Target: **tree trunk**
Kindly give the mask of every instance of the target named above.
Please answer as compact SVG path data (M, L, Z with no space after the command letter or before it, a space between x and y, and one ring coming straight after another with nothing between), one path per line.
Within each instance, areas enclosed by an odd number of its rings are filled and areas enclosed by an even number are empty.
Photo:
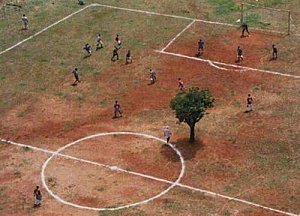
M190 138L189 142L192 143L195 141L195 125L191 125L190 128Z

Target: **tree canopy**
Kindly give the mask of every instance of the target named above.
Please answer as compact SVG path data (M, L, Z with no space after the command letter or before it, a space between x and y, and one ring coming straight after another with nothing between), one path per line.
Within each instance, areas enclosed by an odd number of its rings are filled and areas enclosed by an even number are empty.
M207 109L211 107L213 107L214 99L208 89L199 90L199 88L192 87L186 91L178 93L171 101L170 103L170 107L174 110L175 110L176 118L178 118L179 122L184 122L189 125L189 126L191 130L190 136L190 140L192 143L195 139L194 128L196 123L204 116Z

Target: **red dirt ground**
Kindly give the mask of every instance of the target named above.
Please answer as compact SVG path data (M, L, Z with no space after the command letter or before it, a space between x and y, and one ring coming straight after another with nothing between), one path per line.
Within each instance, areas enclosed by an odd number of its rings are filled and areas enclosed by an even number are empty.
M254 72L241 73L233 71L221 71L201 62L156 54L149 51L150 55L157 55L157 61L154 66L158 72L158 82L154 85L147 85L148 81L147 76L142 76L143 72L136 71L139 85L133 85L131 80L123 80L122 85L128 85L128 90L120 97L125 116L118 119L112 119L112 107L100 108L93 104L68 104L43 95L38 103L32 105L31 113L20 121L16 116L16 111L10 111L1 125L1 130L12 140L54 150L69 142L97 132L118 131L138 131L162 137L162 129L164 125L170 125L173 133L172 139L184 156L187 168L182 182L192 186L253 200L268 206L294 212L299 211L299 206L292 206L284 193L254 185L249 189L246 184L245 188L241 187L237 192L222 192L226 185L234 184L239 178L239 173L231 170L253 168L253 175L249 181L257 178L255 165L247 164L247 158L256 152L245 142L250 139L252 143L259 142L264 136L276 140L281 136L271 131L286 120L268 113L268 108L278 106L282 108L282 101L272 100L272 96L282 98L274 90L296 85L292 79ZM99 203L107 206L133 202L152 195L166 187L163 183L152 184L148 181L133 177L130 179L119 174L109 174L104 170L73 162L68 162L63 159L56 159L50 166L47 172L56 182L54 189L64 197L79 204L97 207ZM178 160L171 151L156 143L149 143L148 149L143 145L139 145L131 139L123 139L121 144L117 144L110 139L105 139L103 147L96 142L87 141L64 152L103 163L108 162L131 168L132 170L172 180L177 176L179 165ZM78 210L58 203L47 194L44 198L44 207L37 210L31 210L31 195L32 185L40 184L39 171L47 155L32 152L28 152L9 146L1 145L1 161L14 161L16 168L21 170L21 178L13 170L2 169L0 183L6 185L11 182L12 186L7 185L2 195L8 196L13 187L23 194L26 201L23 207L4 211L4 215L64 215L64 211L71 215L96 215L96 213ZM169 106L169 101L178 91L176 82L178 77L182 78L187 87L194 86L201 88L209 88L216 99L216 105L202 121L197 130L197 142L193 145L188 144L187 139L188 130L185 125L178 125ZM270 43L278 37L261 37L255 34L248 38L238 39L233 48L222 43L224 37L232 39L239 38L239 32L231 31L222 38L218 37L206 42L215 45L213 49L205 51L205 58L230 63L235 60L235 48L238 43L247 50L244 65L255 67L263 63L261 59L266 59L265 52L256 51L262 46ZM216 215L224 214L225 207L238 210L235 215L271 216L276 214L271 212L211 197L201 197L201 202L196 203L201 210L203 203L210 202L216 207L211 207ZM177 197L186 211L176 215L208 215L206 211L195 213L189 203L190 193L184 200L181 189L176 189L176 194L170 194L154 202L138 208L150 215L165 214L156 209L161 209L167 215L174 215L172 209L164 210L166 197ZM193 56L194 50L187 47L194 47L194 41L184 43L179 40L170 51ZM255 111L248 115L244 113L245 96L250 92L254 94ZM123 68L122 71L113 70L103 76L101 82L106 83L112 75L132 71L138 62ZM10 204L19 205L23 202L15 196L7 198ZM20 167L17 161L23 159L34 160L24 167ZM104 195L99 197L95 188L104 187ZM108 92L112 92L120 83L113 85L107 85ZM135 189L144 187L149 186L145 194ZM259 86L261 93L256 95L253 88ZM147 158L147 152L144 156L142 151L149 151L153 157ZM253 45L251 50L246 47L250 40ZM70 129L66 129L66 121L70 122ZM135 149L129 146L133 144L139 146ZM114 187L109 182L116 179ZM115 94L111 93L108 98L114 98ZM18 130L10 131L11 126ZM235 106L238 101L242 106ZM219 166L225 171L217 170ZM235 138L229 141L228 136Z

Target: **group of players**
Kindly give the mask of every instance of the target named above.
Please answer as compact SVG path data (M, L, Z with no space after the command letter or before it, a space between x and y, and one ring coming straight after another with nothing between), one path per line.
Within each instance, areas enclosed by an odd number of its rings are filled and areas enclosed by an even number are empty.
M241 25L242 31L241 37L249 37L250 35L249 28L248 30L248 25L245 23L244 23ZM204 42L201 38L198 42L198 51L196 55L198 57L202 56L202 55L204 51ZM244 57L244 53L243 49L239 46L238 45L237 52L237 58L236 63L243 61ZM273 42L272 47L272 60L276 60L277 58L278 50L275 44ZM247 35L245 34L246 32L247 34Z
M122 48L122 44L119 35L117 34L115 39L115 43L112 56L111 61L119 60L119 56L118 51ZM35 202L34 206L38 208L41 204L42 196L38 185L34 191ZM114 107L114 114L113 118L122 117L122 113L121 106L118 101L115 101ZM198 51L196 55L197 57L201 57L203 55L205 43L201 38L198 42ZM156 71L150 67L149 77L150 75L150 84L154 84L157 80ZM247 102L247 108L246 112L251 112L253 108L253 100L252 96L248 93ZM96 51L103 48L104 44L100 33L99 35L98 33L96 43ZM250 33L248 29L248 25L244 23L241 27L242 27L242 33L241 37L249 37ZM77 85L80 81L77 66L72 70L75 80L73 85ZM171 134L170 129L167 125L164 130L164 135L167 144L169 143ZM243 56L243 52L242 48L238 45L237 52L237 62L243 61L244 57ZM27 30L29 27L29 20L24 13L21 19L25 28L22 29ZM86 52L88 57L92 55L92 46L88 43L86 43L83 48ZM276 44L272 44L272 59L276 61L278 51L275 45ZM131 52L132 51L128 50L126 56L126 64L132 63L132 57ZM184 84L181 78L178 78L178 87L181 92L185 90ZM80 5L84 4L84 0L77 0ZM244 35L246 31L247 35Z

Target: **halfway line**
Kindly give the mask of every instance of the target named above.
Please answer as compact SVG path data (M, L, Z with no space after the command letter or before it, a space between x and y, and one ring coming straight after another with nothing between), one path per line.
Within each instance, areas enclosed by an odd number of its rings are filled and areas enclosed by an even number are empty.
M25 147L29 148L33 150L39 151L50 154L54 154L55 156L59 156L90 164L107 168L113 171L119 171L135 175L149 179L155 180L161 182L170 184L174 184L174 182L156 177L136 172L125 170L121 168L115 166L111 166L79 158L59 153L56 153L56 151L49 150L32 146L30 145L22 144L3 139L0 138L0 141L6 143L21 147ZM240 199L233 197L228 196L217 193L202 189L178 183L177 182L176 186L177 186L200 192L211 196L218 197L229 200L230 201L234 201L246 204L252 206L275 212L290 216L300 216L298 215L293 213L287 212L257 204L255 203Z

